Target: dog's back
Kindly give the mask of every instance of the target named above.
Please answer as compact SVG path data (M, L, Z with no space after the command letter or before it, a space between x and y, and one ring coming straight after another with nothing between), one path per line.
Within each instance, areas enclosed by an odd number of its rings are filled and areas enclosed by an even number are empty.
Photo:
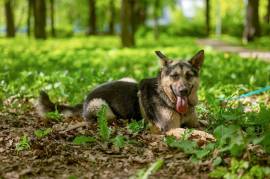
M141 117L139 110L139 104L137 95L138 87L137 83L125 81L114 81L107 83L103 84L94 89L87 97L84 102L83 109L83 115L85 119L95 118L98 111L102 105L106 105L111 109L106 109L111 111L116 118L127 119L140 119Z
M106 113L106 117L108 120L119 119L141 119L141 116L139 108L139 104L137 95L138 89L138 84L134 81L130 81L130 79L124 79L122 80L114 81L102 84L91 91L84 100L83 104L79 104L75 106L61 105L53 103L50 99L47 93L41 91L37 107L39 113L42 117L46 117L46 113L51 112L56 110L60 113L67 117L78 115L83 117L87 120L93 121L96 119L97 115L104 104L107 108Z

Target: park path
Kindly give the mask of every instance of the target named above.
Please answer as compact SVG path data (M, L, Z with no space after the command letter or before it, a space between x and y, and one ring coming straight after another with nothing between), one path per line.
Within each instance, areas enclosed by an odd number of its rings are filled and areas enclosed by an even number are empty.
M198 39L197 42L199 45L206 46L210 46L214 49L218 51L231 53L235 53L244 58L253 58L265 61L270 63L270 51L254 50L243 47L242 46L232 45L222 41L213 39Z

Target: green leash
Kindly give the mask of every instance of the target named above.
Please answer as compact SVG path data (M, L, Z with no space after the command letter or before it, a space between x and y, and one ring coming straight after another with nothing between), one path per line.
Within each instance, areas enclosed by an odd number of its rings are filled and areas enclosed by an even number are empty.
M228 101L237 100L248 97L250 96L259 94L264 92L270 90L270 86L266 86L266 87L256 90L243 94L239 96L229 98L225 99L222 100Z

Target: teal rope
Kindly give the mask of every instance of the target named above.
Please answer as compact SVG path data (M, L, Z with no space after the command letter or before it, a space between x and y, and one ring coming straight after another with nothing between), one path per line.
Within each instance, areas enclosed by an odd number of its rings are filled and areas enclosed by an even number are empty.
M259 94L264 92L270 90L270 86L266 86L266 87L256 90L243 94L239 96L229 98L225 99L222 100L229 101L234 100L238 100L242 98L245 98L250 96Z

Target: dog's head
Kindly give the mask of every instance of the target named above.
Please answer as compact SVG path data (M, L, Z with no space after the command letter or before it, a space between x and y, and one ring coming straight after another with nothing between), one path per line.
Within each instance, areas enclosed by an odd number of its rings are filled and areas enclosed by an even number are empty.
M156 51L156 55L160 58L161 63L161 67L159 77L159 87L165 94L169 99L171 103L175 106L176 111L183 114L187 112L190 106L195 106L198 100L197 97L197 90L199 86L199 72L204 60L204 52L205 51L201 50L194 56L188 61L176 60L172 60L167 57L159 51Z

